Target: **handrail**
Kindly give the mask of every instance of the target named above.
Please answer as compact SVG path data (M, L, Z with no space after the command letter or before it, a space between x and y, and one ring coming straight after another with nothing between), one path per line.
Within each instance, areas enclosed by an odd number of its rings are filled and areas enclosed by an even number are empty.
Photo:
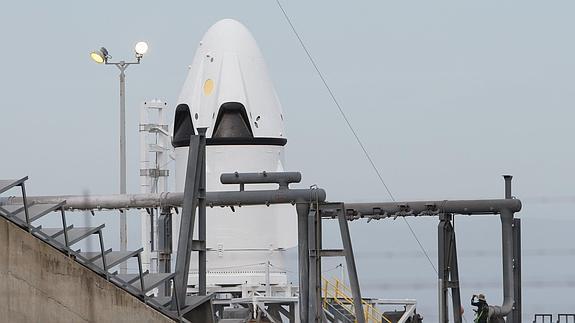
M364 309L366 317L368 316L367 311L367 309L371 309L375 314L376 315L382 315L383 317L383 313L379 312L375 307L364 300L362 298L362 304L367 308L365 309ZM336 278L332 278L334 279L336 283L336 287L342 286L341 287L346 294L347 295L351 294L352 292L349 286L341 282Z
M330 281L324 277L321 277L325 284L324 285L324 308L327 308L327 299L330 298L351 314L355 316L355 312L353 306L353 298L347 295L352 292L349 287L336 278L333 278L334 282ZM387 318L374 306L362 299L361 301L366 321L369 322L382 323L384 319L388 323L392 322ZM328 292L333 289L333 296ZM341 299L345 300L348 304L344 304Z
M349 312L350 314L355 315L355 311L353 309L353 299L344 292L349 290L345 284L341 283L339 280L335 279L335 284L324 278L326 285L325 290L329 292L329 286L332 286L335 294L333 300ZM382 322L380 318L376 316L374 317L373 312L378 312L370 304L362 300L362 304L366 307L362 309L364 312L364 316L368 322L371 321L375 321L376 323L380 323ZM348 304L344 304L341 299L345 300ZM326 291L326 299L330 296L328 294ZM340 285L343 290L344 291L340 291Z

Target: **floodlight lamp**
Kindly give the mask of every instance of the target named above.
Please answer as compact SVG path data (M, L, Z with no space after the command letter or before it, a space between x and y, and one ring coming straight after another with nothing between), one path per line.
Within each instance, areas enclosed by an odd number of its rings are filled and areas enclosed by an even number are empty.
M141 58L147 52L148 48L148 46L146 42L140 41L142 42L138 42L135 46L136 57Z
M101 64L107 62L108 58L110 58L109 54L106 48L105 47L101 47L99 50L95 50L90 53L90 56L96 63Z

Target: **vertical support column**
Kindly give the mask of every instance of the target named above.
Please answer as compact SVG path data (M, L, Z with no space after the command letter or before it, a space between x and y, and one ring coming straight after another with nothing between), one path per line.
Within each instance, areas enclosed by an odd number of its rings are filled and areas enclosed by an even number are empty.
M65 245L68 249L69 247L69 242L68 235L66 218L65 214L65 210L63 206L60 209L62 222L63 226L63 233ZM69 251L67 248L66 252L69 256Z
M459 285L458 267L456 243L456 238L454 229L452 223L453 216L450 214L439 214L440 222L438 226L438 290L439 322L444 323L449 322L448 313L448 296L450 288L452 295L452 307L454 323L462 323L461 305L461 301Z
M123 61L118 65L117 65L120 70L120 76L119 74L120 84L120 148L120 194L126 194L126 144L125 121L125 70L127 66ZM126 210L121 210L120 219L120 251L127 251L127 223ZM127 262L120 264L120 274L127 274Z
M142 264L141 253L138 253L137 256L138 270L140 286L142 294L141 296L145 299L146 298L145 289L144 278L144 274Z
M501 318L505 317L507 323L519 323L514 320L513 315L509 315L513 310L515 306L515 283L514 256L515 252L514 231L514 213L507 209L502 209L500 212L502 240L503 293L503 302L501 306L490 306L490 312L493 317ZM505 183L505 199L512 199L511 188L511 182L512 176L508 175L504 175Z
M310 206L308 203L297 203L296 206L298 221L298 256L299 278L299 314L300 320L304 321L308 318L309 308L309 258L308 235L308 217Z
M339 225L348 272L349 280L353 298L355 314L357 323L366 323L362 306L362 301L359 283L352 246L349 229L345 212L345 208L343 205L342 211L338 216Z
M294 309L295 309L295 305L292 303L290 303L289 306L289 311L290 315L289 319L289 323L295 323L296 321L297 316Z
M503 282L504 304L501 308L502 316L506 316L506 323L520 323L514 321L512 316L508 315L512 310L515 304L514 287L514 239L513 220L514 214L509 210L505 209L500 212L500 217L502 225L502 252L503 274ZM511 175L504 175L505 185L505 199L511 199L512 197L511 183L512 177Z
M102 262L103 269L106 276L106 279L109 280L109 275L108 268L106 260L106 254L105 250L103 237L101 229L97 232L99 238L100 250Z
M148 172L148 169L153 168L150 166L149 157L147 139L149 132L146 128L148 122L149 114L147 102L143 102L140 108L139 133L139 169L140 193L156 193L151 187L152 180L149 175L142 172ZM141 232L141 241L143 249L142 255L143 269L154 273L151 261L153 250L157 250L158 254L162 251L151 242L154 229L153 218L149 208L146 208L139 211L141 220L140 226ZM157 272L162 272L157 264ZM159 294L163 294L161 290Z
M511 307L507 307L506 311L502 311L504 316L508 317L506 322L511 323L512 319L510 316L507 316L507 310L512 309L514 299L513 282L514 277L513 258L513 213L508 210L502 210L501 214L502 230L502 240L503 278L503 283L504 303L511 304Z
M323 322L322 318L324 317L322 303L321 291L322 279L321 253L322 247L322 221L320 212L316 203L315 211L311 212L310 216L314 218L315 226L315 250L316 248L315 257L315 274L316 278L314 288L315 299L314 300L316 311L315 317L318 322Z
M198 252L198 291L199 295L206 295L207 291L206 286L206 233L207 230L206 225L206 204L205 200L206 194L206 156L205 152L206 146L206 138L205 136L207 128L198 128L198 133L200 140L200 152L201 157L200 170L200 178L198 192L199 192L198 199L198 213L199 217L198 222L198 239L202 242L202 246Z
M308 322L321 322L323 314L322 311L321 288L321 259L322 237L322 233L321 218L318 210L311 209L308 215L308 234L309 256L309 299L310 307L308 315Z
M522 322L522 304L521 273L521 219L515 218L513 222L513 234L514 248L513 252L514 262L514 291L515 301L512 313L513 322Z
M447 290L446 285L448 281L448 276L446 244L446 218L447 214L440 214L440 221L438 225L438 323L447 323L448 319Z
M459 283L458 266L458 262L456 244L456 237L453 225L449 222L450 235L450 247L449 268L450 280L449 287L451 288L452 306L454 322L456 323L460 323L462 322L460 286Z
M158 253L159 251L158 269L159 273L169 273L171 270L172 237L172 216L170 207L162 207L160 216L158 219ZM170 296L170 281L168 281L159 287L159 295L164 296Z
M437 298L438 296L438 322L440 323L444 323L446 319L446 312L445 307L446 301L443 295L444 288L443 287L443 279L438 279Z
M26 191L24 182L20 183L22 195L24 209L26 222L28 231L31 232L31 228L30 225L28 205ZM66 228L63 229L66 230Z
M198 199L202 165L204 156L202 153L200 136L196 135L191 135L190 142L187 166L184 193L184 198L182 210L177 252L174 285L175 292L172 296L171 310L180 310L176 304L178 299L181 308L185 305L188 277L191 254L196 209L198 205Z
M272 295L270 281L270 261L268 260L266 261L265 280L265 284L266 288L265 293L266 297L271 297Z
M307 321L310 322L318 322L317 317L317 296L315 287L318 279L317 275L316 266L316 262L317 254L315 236L317 227L316 226L315 219L312 214L311 209L307 216L308 226L308 233L307 237L308 241L308 249L309 261L308 259L309 267L308 271L309 277L309 288L308 292L309 296L309 311Z

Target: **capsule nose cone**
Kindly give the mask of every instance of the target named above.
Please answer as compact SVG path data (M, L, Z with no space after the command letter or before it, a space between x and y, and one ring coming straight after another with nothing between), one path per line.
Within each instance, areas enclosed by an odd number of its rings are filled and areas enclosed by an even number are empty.
M257 56L262 56L254 38L247 28L241 23L233 19L224 19L219 21L210 27L204 36L201 43L202 47L217 51L231 51L240 55Z
M265 61L254 38L244 25L234 19L225 19L216 23L208 29L200 43L178 101L179 110L186 110L185 117L191 119L184 122L177 118L175 124L189 124L191 128L208 127L207 138L236 136L249 134L249 138L283 138L283 120L281 106L268 73ZM280 142L285 145L285 139Z

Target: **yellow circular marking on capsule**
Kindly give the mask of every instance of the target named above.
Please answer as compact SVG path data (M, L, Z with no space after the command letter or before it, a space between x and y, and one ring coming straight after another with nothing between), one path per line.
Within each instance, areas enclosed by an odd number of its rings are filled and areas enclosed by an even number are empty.
M214 81L211 79L207 79L205 82L203 87L204 93L207 97L209 95L213 92L214 86Z

